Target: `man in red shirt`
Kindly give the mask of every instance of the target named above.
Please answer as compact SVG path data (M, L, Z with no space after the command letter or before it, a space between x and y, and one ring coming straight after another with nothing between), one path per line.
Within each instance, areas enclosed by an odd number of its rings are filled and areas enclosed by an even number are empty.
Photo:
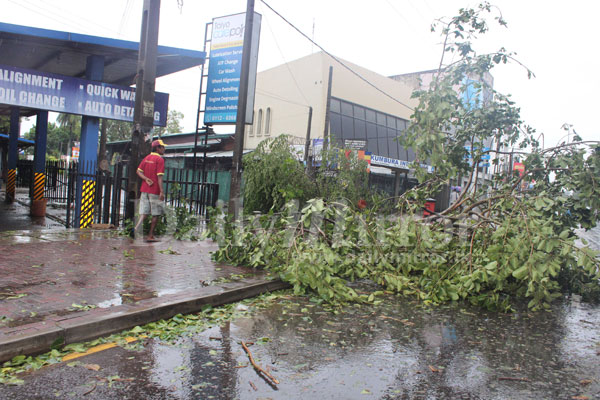
M150 230L146 241L157 241L154 237L154 232L158 219L164 212L164 203L163 178L165 170L163 155L165 151L165 143L160 139L152 141L152 152L142 160L137 170L137 175L142 179L140 203L140 218L135 228L136 232L140 226L148 215L152 215Z

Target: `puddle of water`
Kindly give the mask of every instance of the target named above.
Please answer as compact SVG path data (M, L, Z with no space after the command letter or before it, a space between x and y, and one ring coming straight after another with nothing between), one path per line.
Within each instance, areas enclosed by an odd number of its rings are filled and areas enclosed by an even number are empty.
M497 314L463 305L453 305L427 309L407 300L390 297L379 307L348 307L336 316L306 299L287 298L267 308L253 311L252 315L199 333L182 334L175 345L153 340L136 351L121 349L97 353L80 362L101 364L100 373L81 367L56 366L33 373L24 386L16 388L0 387L0 398L56 397L56 393L73 398L106 399L134 398L155 399L421 399L542 399L599 398L600 387L600 307L565 301L556 305L551 312L531 313L524 309L514 314ZM280 381L278 385L271 384L253 369L240 341L252 342L249 348L256 363ZM98 384L99 380L118 375L122 379L111 387Z
M153 384L173 391L176 398L238 398L242 399L273 398L299 399L314 398L343 399L507 399L569 398L586 395L593 399L600 394L600 307L566 302L556 305L552 312L530 313L526 310L516 314L496 314L469 307L451 305L432 309L424 309L414 303L391 298L381 307L349 307L347 311L336 316L305 300L279 304L221 328L216 328L181 340L177 346L154 343L147 349L151 354L150 378ZM281 381L276 389L259 376L248 364L248 358L239 343L243 340L256 343L250 347L255 360Z
M113 298L105 301L100 302L96 305L100 308L108 308L112 306L117 306L122 304L122 298L120 294L116 293Z

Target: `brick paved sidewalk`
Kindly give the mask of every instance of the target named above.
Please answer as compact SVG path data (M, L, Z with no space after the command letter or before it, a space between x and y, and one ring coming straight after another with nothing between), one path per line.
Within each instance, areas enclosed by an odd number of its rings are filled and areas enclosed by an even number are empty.
M120 236L114 231L34 229L18 231L0 232L0 361L22 352L29 353L45 350L56 338L63 337L67 343L87 339L183 312L192 312L207 304L221 304L284 287L281 282L267 279L263 271L217 264L211 261L209 252L217 248L211 241L187 242L165 239L159 242L151 243Z

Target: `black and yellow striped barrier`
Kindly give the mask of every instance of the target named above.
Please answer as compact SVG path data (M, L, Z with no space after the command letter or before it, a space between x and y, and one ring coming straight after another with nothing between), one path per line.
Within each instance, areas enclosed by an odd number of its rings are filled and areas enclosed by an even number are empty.
M16 183L16 169L8 169L7 174L6 195L7 202L8 201L12 201L15 199Z
M43 200L44 198L45 182L45 173L41 172L36 172L34 175L34 183L33 196L33 200Z
M94 211L94 204L95 190L96 182L92 180L83 180L81 199L80 228L85 228L91 225L93 221Z

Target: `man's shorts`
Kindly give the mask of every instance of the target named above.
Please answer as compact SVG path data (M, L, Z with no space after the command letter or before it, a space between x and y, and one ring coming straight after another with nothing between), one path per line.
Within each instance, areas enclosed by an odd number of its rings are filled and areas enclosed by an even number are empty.
M142 192L140 199L140 204L139 213L146 215L159 216L164 214L164 201L159 200L159 195Z

